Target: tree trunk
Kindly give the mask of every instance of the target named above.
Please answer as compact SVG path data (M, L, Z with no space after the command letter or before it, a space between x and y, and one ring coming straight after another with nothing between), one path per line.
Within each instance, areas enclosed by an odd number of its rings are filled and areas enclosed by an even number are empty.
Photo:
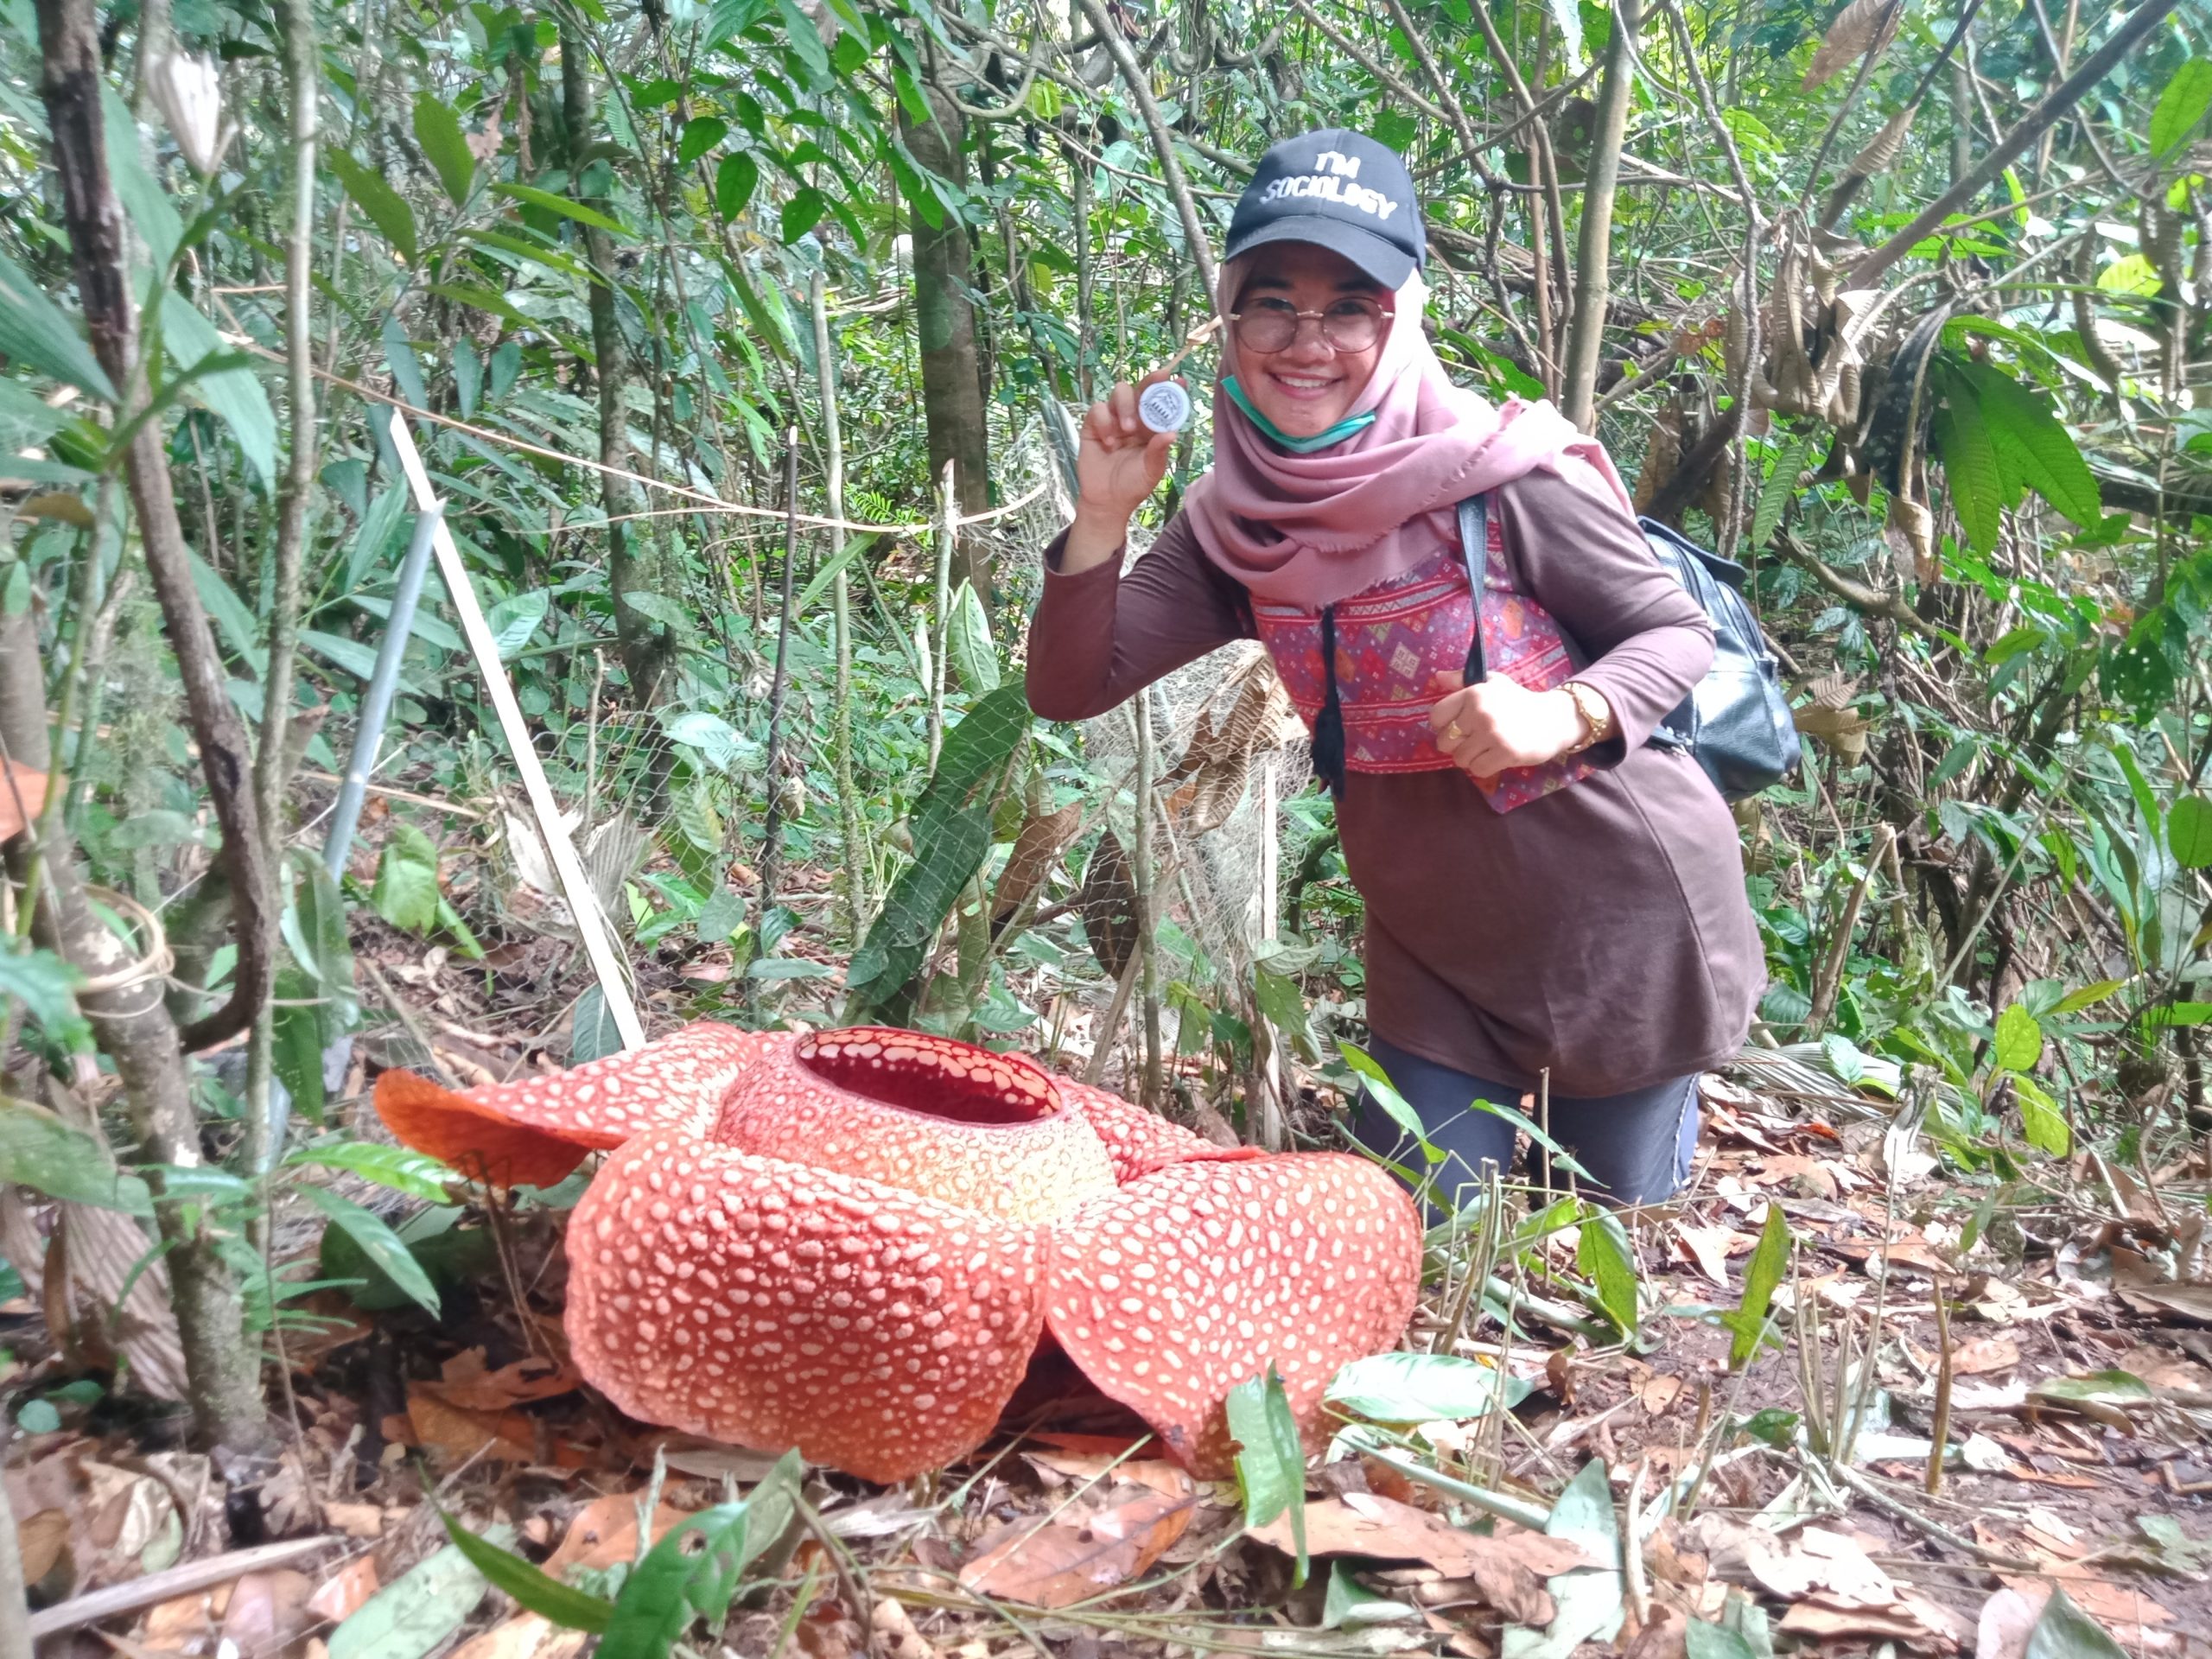
M651 534L632 535L629 516L638 511L638 496L628 480L610 471L600 473L601 500L608 522L609 575L618 642L634 707L649 707L677 658L681 641L676 627L631 603L633 597L677 604L681 585ZM631 374L630 353L619 314L618 275L612 237L601 228L581 225L592 280L588 296L598 396L600 463L603 467L631 469L626 391ZM563 104L573 196L603 213L613 214L613 203L603 196L588 198L584 181L592 137L593 108L586 67L587 45L577 29L564 24L561 35Z
M164 1179L156 1167L143 1173L157 1195L156 1217L167 1256L197 1437L205 1443L247 1452L266 1449L271 1436L259 1390L257 1346L246 1341L240 1300L228 1268L205 1230L200 1205L160 1201ZM79 995L79 1001L102 1051L113 1061L139 1158L149 1165L189 1168L203 1164L183 1049L156 979ZM35 937L92 978L129 967L129 952L87 905L71 846L59 840L44 846L44 893L35 919ZM0 619L0 736L13 760L43 772L51 759L35 621L29 613ZM32 836L26 832L3 848L10 873L19 880L30 859Z
M276 927L261 822L252 787L245 732L228 695L227 678L192 579L160 421L137 422L125 453L124 467L151 582L178 664L188 711L222 836L221 861L231 887L238 951L234 992L227 1006L188 1027L180 1039L188 1049L219 1043L247 1027L267 1001L272 982ZM111 182L103 134L101 57L91 0L37 0L43 65L41 92L48 119L78 287L92 349L121 398L117 427L130 422L145 403L143 377L138 374L137 308L127 274L123 215Z
M931 486L950 462L954 467L958 509L963 516L982 513L989 505L987 403L973 303L972 255L966 226L932 197L911 202L913 276ZM937 88L924 86L934 117L928 124L916 124L901 105L900 137L918 164L945 179L965 184L964 119ZM991 573L977 537L963 535L955 555L955 579L968 581L988 603L992 593Z
M1617 0L1595 118L1591 156L1586 175L1575 270L1573 308L1562 374L1562 411L1586 433L1594 429L1595 391L1608 297L1610 248L1621 151L1634 84L1636 34L1639 24L1639 0Z

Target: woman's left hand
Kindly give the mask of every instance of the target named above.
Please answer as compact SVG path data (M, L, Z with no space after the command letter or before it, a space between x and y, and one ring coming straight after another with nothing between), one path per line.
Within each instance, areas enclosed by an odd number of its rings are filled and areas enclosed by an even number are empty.
M1541 765L1568 753L1587 737L1586 724L1573 697L1563 690L1532 691L1503 675L1469 688L1459 672L1440 672L1432 677L1431 690L1441 694L1428 716L1440 749L1471 776L1486 780L1508 769Z

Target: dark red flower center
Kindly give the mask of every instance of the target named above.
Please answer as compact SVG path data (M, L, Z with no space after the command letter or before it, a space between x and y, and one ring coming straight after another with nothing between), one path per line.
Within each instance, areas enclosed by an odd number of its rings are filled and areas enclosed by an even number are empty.
M796 1058L804 1068L837 1089L874 1101L950 1121L977 1126L1019 1125L1041 1121L1061 1110L1060 1096L1048 1073L1020 1057L1000 1054L957 1041L892 1028L859 1027L808 1033L796 1045Z

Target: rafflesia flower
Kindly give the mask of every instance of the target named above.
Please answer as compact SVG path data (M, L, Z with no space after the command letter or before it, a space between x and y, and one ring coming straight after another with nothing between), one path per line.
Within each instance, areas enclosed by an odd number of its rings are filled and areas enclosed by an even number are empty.
M701 1022L649 1046L549 1076L455 1093L402 1071L378 1078L377 1109L400 1140L495 1185L553 1184L597 1148L610 1152L570 1218L566 1331L582 1375L632 1416L752 1446L783 1450L883 1483L944 1465L990 1433L1042 1339L1056 1342L1097 1388L1148 1421L1170 1452L1202 1477L1226 1474L1231 1460L1224 1405L1230 1389L1276 1365L1309 1444L1322 1433L1320 1396L1340 1365L1395 1344L1415 1303L1421 1230L1413 1205L1383 1173L1352 1155L1220 1148L1120 1098L1048 1073L1030 1061L931 1036L884 1028L760 1035Z

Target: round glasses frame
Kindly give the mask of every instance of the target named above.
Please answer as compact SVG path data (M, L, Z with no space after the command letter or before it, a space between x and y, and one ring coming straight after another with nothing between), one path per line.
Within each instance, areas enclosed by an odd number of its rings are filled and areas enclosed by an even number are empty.
M1319 324L1322 339L1337 354L1355 353L1370 349L1382 336L1384 326L1395 316L1395 311L1368 300L1343 300L1328 310L1297 310L1281 302L1262 302L1254 308L1229 314L1239 346L1264 354L1287 349L1297 339L1301 325L1310 319Z

